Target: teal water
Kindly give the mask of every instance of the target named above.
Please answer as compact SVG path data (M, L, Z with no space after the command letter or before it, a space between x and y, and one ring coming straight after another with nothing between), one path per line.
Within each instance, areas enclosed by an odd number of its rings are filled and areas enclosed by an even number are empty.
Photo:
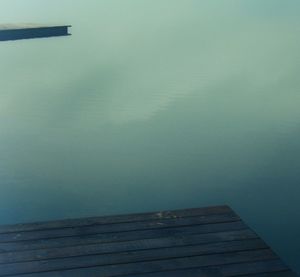
M300 272L299 252L300 214L300 77L300 2L295 0L280 1L236 0L203 1L195 0L91 0L87 1L49 0L0 0L0 19L2 23L30 22L44 24L72 24L72 37L41 39L0 43L0 223L4 224L98 215L103 215L228 204L275 249L287 264Z

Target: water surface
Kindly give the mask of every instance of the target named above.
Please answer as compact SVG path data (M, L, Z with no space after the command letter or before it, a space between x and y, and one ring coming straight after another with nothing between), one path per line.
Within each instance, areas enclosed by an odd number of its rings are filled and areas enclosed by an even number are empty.
M300 36L300 2L293 0L204 1L192 0L116 0L88 1L54 0L50 1L30 0L26 1L0 0L0 20L4 23L31 22L45 24L73 24L71 37L4 42L0 45L0 223L4 224L76 217L207 206L226 203L232 206L280 255L292 268L300 270L299 252L300 138Z

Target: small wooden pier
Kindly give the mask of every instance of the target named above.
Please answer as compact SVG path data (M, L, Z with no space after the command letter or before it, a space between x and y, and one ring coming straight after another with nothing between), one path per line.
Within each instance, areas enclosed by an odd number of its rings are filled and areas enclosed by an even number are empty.
M72 277L82 276L109 277L115 276L140 277L209 277L230 276L275 277L296 276L264 242L227 206L217 206L205 208L138 214L76 219L27 224L0 226L0 276L47 277L65 276Z
M14 24L9 24L3 25L4 24L0 25L0 41L16 40L23 39L42 38L46 37L61 36L66 36L70 35L67 28L71 27L70 25L54 26L41 25L29 24L16 25Z

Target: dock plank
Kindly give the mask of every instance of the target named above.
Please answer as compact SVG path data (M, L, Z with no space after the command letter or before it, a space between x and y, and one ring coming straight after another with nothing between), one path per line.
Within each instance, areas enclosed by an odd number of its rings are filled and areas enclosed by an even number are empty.
M204 277L237 276L296 276L255 232L250 229L230 207L225 205L212 207L116 216L95 217L79 219L71 219L48 222L0 226L0 276L47 277L89 276L114 277L120 276L141 277L171 277L182 276L189 277L200 276Z
M147 221L136 222L95 225L91 226L82 226L74 228L68 228L47 230L31 231L4 234L0 234L0 242L9 242L42 239L58 238L62 237L83 236L96 234L100 234L116 232L124 231L122 232L153 229L168 228L180 226L188 226L205 224L216 223L233 222L241 220L238 216L233 213L229 213L227 214L218 215L200 216L195 216L193 217L164 219Z
M199 208L194 208L181 210L165 211L149 212L145 213L117 215L111 216L93 217L85 218L69 219L53 221L45 222L40 222L20 224L6 225L0 225L0 234L3 233L19 232L32 231L55 229L72 228L84 226L88 226L106 224L124 223L144 221L153 220L158 220L174 218L178 218L198 216L204 216L225 214L234 212L230 207L226 205L218 206Z
M118 275L121 277L172 277L224 277L220 271L216 269L206 268L193 268L189 269L181 269L175 270L165 271L150 273L145 273L137 275Z
M152 261L132 263L108 265L73 269L58 271L53 271L34 273L27 276L39 276L43 277L47 276L59 276L63 277L76 276L97 276L106 277L121 276L126 274L129 275L163 271L170 270L198 267L204 267L246 262L275 259L276 255L270 250L264 249L262 250L246 251L230 253L196 256L163 260Z
M215 275L225 277L227 276L260 277L276 276L281 277L288 277L296 276L295 274L288 270L287 266L282 263L278 258L274 260L267 260L256 262L247 262L241 263L216 266L212 266L204 268L194 268L186 270L179 270L177 271L184 275L177 275L180 276L193 276L202 277L202 271L200 270L204 270L203 274L207 274L210 277ZM126 277L171 277L175 276L176 271L169 271L165 272L160 272L148 273L136 275L121 275L119 276ZM264 272L269 271L269 274Z
M80 267L89 267L105 265L111 265L129 263L134 263L157 260L163 260L181 257L188 257L204 255L217 254L251 250L264 249L268 248L262 240L258 239L252 239L254 240L249 240L229 242L217 243L205 245L194 245L175 247L150 249L135 251L120 252L108 254L94 255L86 255L74 257L54 259L44 260L40 261L11 263L9 264L0 264L0 276L3 275L37 272L62 270Z
M0 24L0 41L18 40L23 39L43 38L47 37L62 36L66 36L70 35L67 29L72 26L68 25L51 25L53 26L47 25L25 24Z
M254 274L248 275L243 275L243 277L295 277L299 276L294 273L288 270L283 270L285 271L281 271L269 273Z
M105 254L148 249L163 248L179 246L187 246L192 245L218 243L223 242L238 241L254 239L258 238L254 232L246 229L247 230L242 230L225 232L204 234L196 234L185 237L179 236L134 240L115 243L116 242L108 243L90 244L75 246L32 250L16 252L8 252L0 253L0 264L5 263L32 261L49 259L69 257L86 255Z
M239 230L247 229L247 226L241 221L235 221L237 222L219 223L215 224L199 225L188 226L169 228L165 228L146 230L142 230L127 232L116 232L101 234L67 237L51 239L13 242L0 243L0 252L11 252L28 250L41 249L70 246L83 245L90 243L99 243L118 242L142 239L146 239L163 237L178 236L186 236L194 234L204 234L221 232Z
M254 276L258 274L265 274L267 271L269 275L270 274L286 272L292 273L284 263L277 257L277 259L252 262L250 263L241 263L235 264L225 265L220 268L219 269L223 276L234 276L249 275Z

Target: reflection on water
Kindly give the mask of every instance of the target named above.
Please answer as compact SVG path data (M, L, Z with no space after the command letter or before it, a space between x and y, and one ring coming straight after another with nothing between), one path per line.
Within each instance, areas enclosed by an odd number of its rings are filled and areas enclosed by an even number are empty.
M0 19L9 22L67 23L73 25L73 37L0 43L0 50L0 223L9 223L73 217L204 206L229 203L291 265L300 268L297 255L300 245L296 245L300 227L298 221L300 210L298 206L300 150L299 136L300 110L300 82L298 77L300 68L299 3L292 0L287 3L280 1L212 1L178 0L148 1L144 0L86 1L54 0L47 4L34 0L26 1L26 5L18 2L1 0Z

